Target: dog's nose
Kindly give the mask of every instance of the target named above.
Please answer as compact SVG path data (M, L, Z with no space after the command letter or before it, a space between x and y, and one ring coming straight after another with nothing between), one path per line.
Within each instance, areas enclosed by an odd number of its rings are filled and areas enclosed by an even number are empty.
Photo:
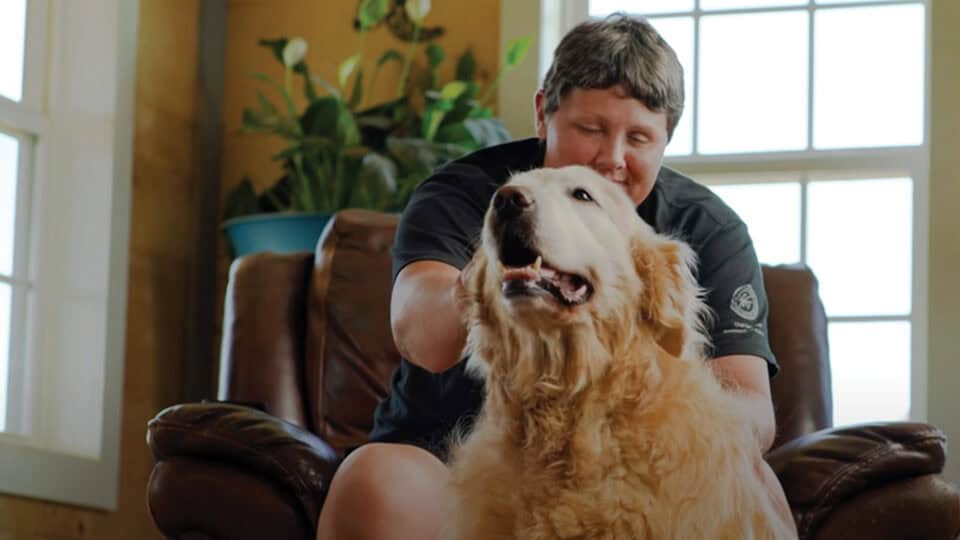
M493 207L498 214L504 217L515 217L521 214L524 210L532 205L532 200L519 188L510 186L506 186L501 188L495 193L493 201Z

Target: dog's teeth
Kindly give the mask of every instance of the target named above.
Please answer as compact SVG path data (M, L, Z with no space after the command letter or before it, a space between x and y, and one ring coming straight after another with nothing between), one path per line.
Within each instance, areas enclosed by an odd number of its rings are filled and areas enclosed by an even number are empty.
M533 264L533 271L539 273L542 265L542 256L538 256Z

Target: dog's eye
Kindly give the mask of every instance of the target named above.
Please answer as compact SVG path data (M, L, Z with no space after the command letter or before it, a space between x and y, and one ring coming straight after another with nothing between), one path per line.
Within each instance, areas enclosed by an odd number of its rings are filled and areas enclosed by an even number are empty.
M578 200L586 202L593 202L594 200L590 194L585 190L581 188L576 188L571 193L572 197Z

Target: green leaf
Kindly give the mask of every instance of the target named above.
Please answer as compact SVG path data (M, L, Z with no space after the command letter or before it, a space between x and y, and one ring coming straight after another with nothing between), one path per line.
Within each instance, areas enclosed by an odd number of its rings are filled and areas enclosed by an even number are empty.
M481 118L479 119L468 119L461 123L448 125L439 130L435 140L439 142L445 142L478 148L482 148L509 141L511 137L508 131L499 120L492 118Z
M475 107L470 113L468 117L476 119L493 118L493 112L491 108L487 107Z
M430 107L424 111L424 114L421 123L421 133L423 138L427 141L432 141L435 135L444 114L445 113L434 107Z
M276 107L264 96L262 92L258 91L257 90L256 94L258 102L263 113L268 114L276 115L278 111Z
M467 49L461 56L457 62L455 79L466 82L472 81L474 79L476 70L476 61L471 49Z
M456 80L445 84L440 93L443 100L452 101L456 99L468 89L468 86L466 82ZM451 104L451 110L452 108L452 102Z
M446 125L439 128L433 141L440 143L449 143L456 144L473 149L477 149L479 147L470 132L466 127L463 122L459 122Z
M301 74L304 80L304 94L308 101L314 101L317 97L316 91L313 83L313 79L309 70L305 63L304 66L304 70L302 74Z
M461 122L466 119L478 104L474 99L480 86L474 82L467 82L467 88L454 102L454 107L444 118L442 125Z
M403 62L404 56L398 51L394 49L389 49L383 53L376 63L378 67L383 65L387 62L391 60Z
M362 0L358 9L357 18L360 24L362 30L368 30L385 18L389 11L389 0Z
M531 38L528 36L512 40L508 44L506 59L506 63L508 67L515 67L524 59L531 44Z
M425 50L428 61L428 64L431 69L436 68L445 58L445 53L442 47L433 43L429 44Z
M325 96L310 104L301 119L302 131L306 135L334 138L336 132L336 126L339 104L339 100L331 96Z
M298 115L294 104L291 97L284 87L265 74L258 72L253 72L250 76L255 79L266 83L272 86L283 96L287 109L287 114L291 119L295 119Z
M310 74L310 81L320 85L331 95L339 99L342 99L340 91L333 85L318 75L314 74ZM310 100L313 101L316 97Z
M341 147L352 146L358 144L360 140L359 129L352 113L339 99L331 96L325 96L311 103L301 119L301 125L304 134L317 137L326 137L332 139Z
M420 138L387 137L386 144L390 155L398 164L405 175L411 174L420 176L421 180L427 177L431 171L453 159L460 157L466 153L467 149L462 146L454 144L430 142Z
M337 138L341 145L347 147L359 145L361 141L361 135L353 114L348 108L338 101L339 106L337 124Z
M258 112L250 108L244 108L242 114L242 119L241 130L245 132L255 132L264 129L266 125L260 116Z
M251 181L249 177L244 176L240 183L229 191L226 199L224 213L224 220L256 213L259 211L258 199Z
M464 124L471 134L476 142L482 147L486 147L507 142L512 139L509 132L499 119L493 118L477 118L464 121Z
M346 84L351 74L361 60L361 56L358 53L346 59L343 63L340 64L338 71L338 79L340 88L344 90L346 89Z
M352 110L356 109L362 100L363 74L364 74L362 68L358 70L354 83L353 90L349 101L347 105Z
M357 177L358 182L365 200L357 200L357 204L367 208L384 211L388 210L392 195L397 189L397 165L388 157L375 152L369 152L362 158Z

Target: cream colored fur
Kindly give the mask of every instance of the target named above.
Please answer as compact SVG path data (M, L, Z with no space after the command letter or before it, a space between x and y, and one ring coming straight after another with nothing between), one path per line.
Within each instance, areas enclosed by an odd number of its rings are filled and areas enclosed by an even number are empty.
M442 536L455 540L540 539L779 539L777 516L752 468L759 450L734 402L717 381L703 358L705 340L700 324L705 308L690 269L695 257L688 245L657 234L637 216L623 190L583 166L561 169L540 169L516 175L509 182L533 198L534 244L552 266L587 277L595 289L589 302L571 309L544 298L506 298L501 292L501 272L492 228L493 212L487 213L482 245L465 271L463 292L467 308L469 371L486 379L486 401L472 432L452 447L452 520ZM586 189L597 203L575 200L570 193L576 186Z

